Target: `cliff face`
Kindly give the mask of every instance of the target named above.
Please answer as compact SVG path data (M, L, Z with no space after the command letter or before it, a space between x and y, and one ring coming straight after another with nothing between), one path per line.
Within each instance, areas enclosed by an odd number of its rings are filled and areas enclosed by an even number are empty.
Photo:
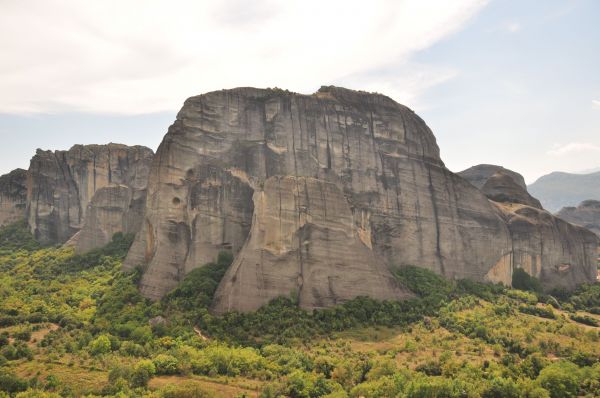
M24 218L25 214L27 194L26 181L26 171L22 169L16 169L7 174L0 176L0 226L13 223Z
M596 200L585 200L576 207L563 207L557 214L557 216L562 219L573 224L579 225L588 229L595 233L596 235L600 236L600 201Z
M114 219L114 214L129 208L127 201L139 200L146 186L149 167L153 154L150 149L138 146L132 147L116 144L106 145L77 145L66 151L38 151L32 159L27 176L27 219L33 235L42 243L64 243L84 227L88 210L93 214L92 223L89 228L97 238L87 238L89 234L80 235L75 241L87 249L106 243L106 237L100 238L98 234L98 221L113 225L115 220L100 214L108 209ZM110 241L110 226L106 226L105 234Z
M598 245L598 238L588 230L568 223L544 210L538 201L528 193L522 177L517 173L498 166L482 165L470 168L459 174L481 189L496 207L509 229L512 243L511 268L497 268L498 272L505 274L511 273L513 268L522 268L531 275L538 277L546 287L562 287L570 289L579 284L594 281L596 277L596 252Z
M237 255L217 291L214 311L253 310L282 294L296 294L303 308L319 308L360 295L393 299L408 295L390 276L389 266L407 264L423 266L450 278L469 278L510 283L510 275L497 270L510 269L511 239L507 225L481 191L445 168L432 132L414 112L384 96L328 87L309 97L284 91L247 88L218 91L188 99L161 144L151 167L144 224L126 260L125 267L144 266L140 291L155 300L171 289L192 269L214 259L218 251L228 247Z

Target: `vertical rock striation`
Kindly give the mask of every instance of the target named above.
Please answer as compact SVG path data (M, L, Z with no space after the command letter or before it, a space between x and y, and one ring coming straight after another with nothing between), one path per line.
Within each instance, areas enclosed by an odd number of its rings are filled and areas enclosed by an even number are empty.
M16 169L7 174L0 176L0 226L6 225L21 220L25 218L26 201L27 197L26 178L26 171L22 169Z
M248 88L217 91L188 99L165 137L151 166L144 223L126 260L125 267L143 266L141 292L155 300L176 286L187 272L213 259L218 251L229 247L237 256L220 285L213 306L215 312L254 310L279 295L296 294L302 308L325 307L361 295L393 300L409 294L392 279L388 266L411 264L425 267L450 278L468 278L510 283L510 274L493 271L510 267L512 245L508 227L491 202L474 186L445 168L432 132L414 112L385 96L326 86L313 95L301 95L285 91Z
M100 190L97 200L103 209L117 207L125 209L129 204L123 201L128 198L139 202L146 186L149 167L153 154L150 149L139 146L130 147L118 144L106 145L76 145L67 151L38 151L31 161L27 177L27 219L33 235L42 243L64 243L84 227L88 206ZM93 204L91 208L95 218L91 229L97 232L98 222L103 223L103 218L99 214L102 210L95 211ZM94 242L85 242L83 247L90 248L105 240L99 238ZM118 186L126 187L131 191L126 194ZM110 225L114 224L114 220L107 220Z

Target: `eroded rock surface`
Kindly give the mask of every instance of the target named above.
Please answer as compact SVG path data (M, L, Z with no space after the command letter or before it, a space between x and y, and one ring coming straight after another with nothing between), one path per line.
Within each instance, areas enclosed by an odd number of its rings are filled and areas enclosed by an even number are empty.
M105 234L109 234L115 223L115 212L125 208L124 197L130 197L132 201L140 200L140 193L146 188L149 168L154 153L146 147L109 144L107 145L76 145L67 151L46 151L38 150L31 162L27 177L27 217L30 228L36 239L43 243L64 243L84 227L89 205L97 192L106 188L110 188L99 195L96 209L92 204L90 208L94 215L90 228L91 234L96 236L87 241L78 236L77 243L89 248L102 242L98 229L105 220L107 224ZM124 186L131 190L130 196L125 195L117 186Z
M542 209L540 202L528 193L523 177L517 173L499 166L487 165L477 165L458 174L479 188L495 205L508 226L512 242L511 262L494 268L492 272L504 275L512 275L512 269L521 268L540 279L547 288L562 287L570 289L579 284L594 281L596 273L596 252L598 245L598 238L583 228L570 224Z
M361 295L392 299L407 297L406 291L391 278L388 266L411 264L425 267L451 278L469 278L510 283L510 274L489 271L511 267L511 241L508 227L493 206L479 190L444 167L433 133L413 111L382 95L325 87L313 95L301 95L285 91L244 88L213 92L188 99L162 143L152 164L144 224L126 260L125 267L143 266L141 292L155 300L176 286L188 271L214 259L218 251L228 247L237 255L216 293L214 311L252 310L280 295L296 294L303 308L327 306Z
M26 202L27 197L26 178L26 170L20 169L16 169L7 174L0 176L0 226L10 224L25 218Z
M497 202L518 203L542 209L541 202L529 194L523 177L518 173L500 166L484 164L475 166L458 173L462 177L471 183L483 192L488 198Z
M589 229L597 235L600 236L600 201L596 200L585 200L576 207L563 207L557 214L557 216L566 221Z
M597 274L597 263L598 237L587 229L573 225L559 218L544 210L521 204L507 203L496 203L510 230L513 244L513 268L522 268L531 275L538 277L546 288L555 288L559 287L571 289L582 283L595 282Z

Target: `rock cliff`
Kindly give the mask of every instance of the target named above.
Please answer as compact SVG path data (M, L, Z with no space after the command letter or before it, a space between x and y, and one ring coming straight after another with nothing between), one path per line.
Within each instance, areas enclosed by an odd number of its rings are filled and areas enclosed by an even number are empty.
M176 286L188 271L214 259L219 250L230 249L237 255L216 293L214 312L254 310L280 294L295 294L303 308L320 308L360 295L392 299L408 295L391 277L388 266L408 264L423 266L450 278L469 278L510 283L511 245L510 231L492 203L476 188L444 167L433 133L415 113L385 96L326 86L313 95L301 95L285 91L248 88L217 91L188 99L165 137L151 166L144 223L124 264L128 268L143 266L141 292L155 300Z
M38 151L32 159L27 175L27 219L32 233L42 243L64 243L83 228L82 232L74 241L80 252L107 243L120 224L126 231L138 221L129 221L135 215L135 208L143 208L143 198L153 153L150 149L139 146L132 147L118 144L106 145L76 145L67 151ZM90 222L86 225L88 211L92 216ZM131 217L128 216L130 207L134 208Z
M558 217L573 224L579 225L588 229L595 233L596 235L600 236L600 201L596 200L587 200L582 202L576 207L563 207L557 214Z
M26 181L26 171L22 169L16 169L7 174L0 176L0 226L12 223L24 219L25 215L27 194Z
M479 165L458 173L479 188L494 204L508 227L512 241L511 269L522 268L531 275L538 277L547 288L562 287L569 289L581 283L594 281L596 276L596 252L599 239L586 229L570 224L542 209L540 202L528 193L522 175L499 166ZM509 269L502 271L498 268L502 274L509 273Z

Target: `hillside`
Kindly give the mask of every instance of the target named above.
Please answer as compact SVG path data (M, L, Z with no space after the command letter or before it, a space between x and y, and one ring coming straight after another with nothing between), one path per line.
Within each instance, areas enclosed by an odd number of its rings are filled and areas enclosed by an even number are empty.
M117 233L109 245L84 255L75 255L72 248L39 247L21 223L0 228L0 390L19 397L97 396L118 397L385 397L596 397L600 391L600 284L583 286L572 295L558 291L552 296L536 292L540 284L523 273L516 273L515 285L532 291L517 290L460 280L451 283L422 268L404 267L395 270L393 275L416 295L414 299L397 302L358 298L340 306L308 313L298 308L294 298L280 298L255 312L214 316L207 310L217 285L231 262L231 256L222 252L217 262L195 270L159 302L152 303L141 296L137 290L138 272L122 273L119 268L132 238Z
M561 172L555 172L541 177L532 184L528 185L528 190L532 195L540 200L544 208L554 213L565 207L573 207L586 200L600 200L600 171L587 174L577 174Z

